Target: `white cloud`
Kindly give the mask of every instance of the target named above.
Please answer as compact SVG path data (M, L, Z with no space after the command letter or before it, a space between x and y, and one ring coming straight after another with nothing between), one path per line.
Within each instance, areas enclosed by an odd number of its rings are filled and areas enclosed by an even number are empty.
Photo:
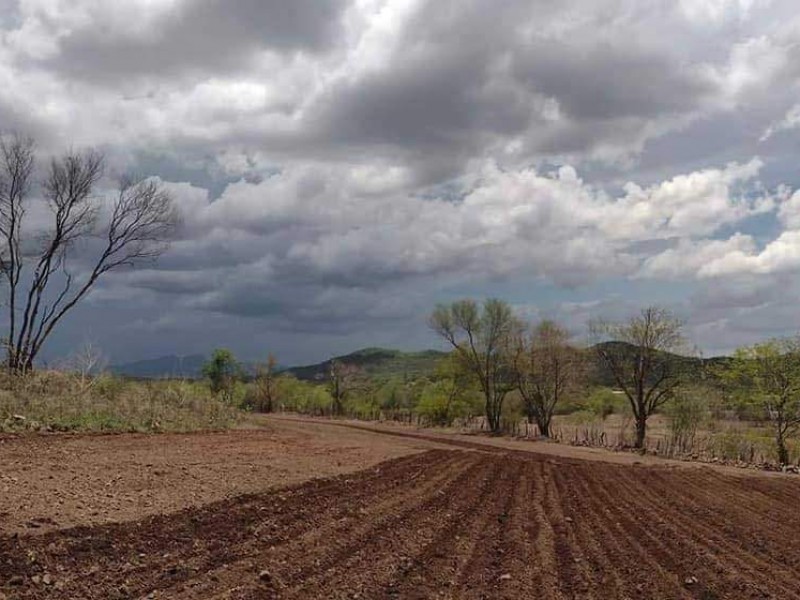
M783 118L769 126L760 139L760 141L764 142L777 133L788 130L795 129L800 127L800 102L791 107Z
M775 240L769 242L760 252L754 252L750 249L736 249L712 260L698 270L698 276L703 277L717 277L737 275L744 273L748 273L764 275L786 271L795 271L800 269L800 230L792 230L781 233Z
M642 265L639 276L643 277L661 279L677 279L692 278L699 273L704 275L709 274L709 265L715 265L722 261L729 260L731 256L751 255L756 249L755 241L750 235L736 234L729 239L717 240L705 240L695 241L687 239L680 239L676 246L647 258Z
M539 275L566 286L609 277L630 276L669 278L707 276L737 256L750 256L757 250L751 236L738 234L727 240L710 239L723 225L735 225L750 216L774 209L775 203L754 180L762 163L757 160L683 175L643 188L632 183L616 198L583 182L573 167L565 166L547 175L532 169L504 170L489 160L464 182L470 184L460 198L423 197L402 191L405 176L399 167L315 164L290 165L259 183L235 182L213 203L202 190L184 184L172 186L186 215L186 226L193 235L181 244L171 258L179 272L194 262L199 268L218 255L238 268L228 279L226 287L267 275L275 281L288 280L322 281L341 286L380 286L434 276L454 281L477 278ZM634 250L632 245L659 240L677 240L677 246L662 252Z

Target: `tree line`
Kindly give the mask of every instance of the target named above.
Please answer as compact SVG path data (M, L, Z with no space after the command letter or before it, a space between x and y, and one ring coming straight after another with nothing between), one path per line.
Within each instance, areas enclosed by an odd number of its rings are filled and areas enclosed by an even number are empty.
M294 410L311 414L365 418L413 418L421 424L448 425L455 421L484 423L490 433L501 433L519 414L545 438L553 435L554 416L580 399L591 397L592 408L602 419L622 401L633 422L633 448L645 449L650 418L659 411L668 414L679 446L686 447L697 423L699 409L692 399L695 395L722 395L727 406L747 407L745 415L771 424L778 461L785 464L789 459L788 441L800 425L800 341L793 339L772 340L738 350L732 357L706 362L690 350L682 321L663 308L649 307L621 321L594 320L589 326L589 344L576 344L567 328L550 320L527 323L517 317L508 303L494 298L480 303L468 299L436 307L429 318L429 326L449 344L451 351L429 376L376 379L357 366L337 360L328 361L324 378L314 382L299 381L279 371L273 355L249 377L249 385L241 388L239 402L254 411ZM214 390L233 398L237 380L243 377L229 351L219 350L203 370ZM599 368L610 378L614 391L589 391ZM513 397L513 411L506 404Z
M550 320L530 325L517 318L507 302L490 298L481 305L470 299L436 307L429 319L430 327L449 344L465 370L472 374L483 395L486 421L492 433L499 433L504 401L510 392L516 391L522 400L529 421L536 423L542 436L549 437L554 410L562 399L582 386L591 363L605 367L612 376L615 386L626 398L635 423L634 448L644 449L649 418L671 402L677 402L684 387L701 384L721 390L730 397L757 407L772 424L778 463L789 463L788 439L800 429L800 337L775 339L738 349L733 356L708 368L702 360L687 357L689 347L683 332L684 324L666 309L651 306L621 322L597 320L590 324L591 348L581 348L573 344L566 329Z

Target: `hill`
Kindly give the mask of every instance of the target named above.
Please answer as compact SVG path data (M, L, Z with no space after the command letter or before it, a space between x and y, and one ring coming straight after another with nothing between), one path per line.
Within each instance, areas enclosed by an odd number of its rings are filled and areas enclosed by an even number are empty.
M676 370L684 375L689 379L699 379L711 370L728 362L731 358L722 356L706 358L667 353L662 353L675 366ZM597 350L605 347L614 348L615 352L619 352L632 354L636 351L634 346L625 342L610 341L601 343L588 349L592 355L593 367L590 372L590 382L595 385L610 387L616 387L616 383L610 370L597 358Z
M339 356L319 363L280 369L281 372L293 375L299 379L309 381L319 381L327 378L332 360L358 366L371 376L382 378L397 376L417 377L430 374L435 370L437 362L447 353L434 350L410 352L381 348L365 348L346 355ZM111 365L108 370L113 373L128 377L144 379L185 378L193 379L201 377L202 366L208 358L203 354L183 356L170 355L127 363ZM242 367L246 373L251 374L255 372L254 364L243 362Z
M413 378L432 374L439 360L446 356L445 352L434 350L410 352L384 348L366 348L318 363L286 368L281 371L306 381L324 381L329 375L331 360L360 367L367 375L382 379L397 377ZM203 363L208 359L203 354L183 356L171 355L112 366L108 369L114 373L134 378L153 379L175 377L200 378ZM725 357L700 358L674 354L670 356L679 369L691 377L695 375L700 376L704 370L711 366L723 363L729 359ZM615 383L611 372L599 361L595 360L596 352L590 352L594 366L590 371L590 383L614 388ZM242 363L245 372L251 374L255 372L254 364ZM603 345L625 345L621 342L604 342ZM634 352L631 345L629 351Z
M417 377L432 374L439 360L444 357L446 353L434 350L428 350L416 352L405 352L397 350L381 348L365 348L352 353L314 364L289 368L283 371L302 380L311 381L318 381L327 379L332 359L342 363L357 366L369 375L378 378L401 377Z

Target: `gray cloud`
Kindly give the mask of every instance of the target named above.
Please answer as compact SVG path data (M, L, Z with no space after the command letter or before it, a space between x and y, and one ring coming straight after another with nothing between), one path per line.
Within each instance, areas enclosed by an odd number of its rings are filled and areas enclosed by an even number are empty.
M44 61L44 66L67 76L105 84L143 77L148 79L182 76L241 73L253 67L262 52L275 51L285 53L300 51L316 53L327 50L337 42L342 11L345 7L344 0L294 0L287 2L276 0L240 0L234 5L224 0L183 0L173 9L166 11L141 31L125 35L104 29L103 24L90 21L82 27L77 27L59 39L59 54Z
M800 21L791 0L696 0L498 1L301 0L289 2L199 0L111 3L77 0L0 4L0 128L28 130L42 140L45 154L73 145L96 144L108 154L110 175L131 171L159 177L171 189L186 219L172 250L154 267L110 276L89 300L93 310L80 310L54 346L54 353L75 344L84 325L96 318L106 342L117 349L123 336L132 354L142 354L149 345L184 353L220 342L254 353L258 344L241 338L268 336L296 361L363 343L421 344L430 342L423 315L434 303L465 289L479 296L529 281L530 297L514 299L533 314L554 315L582 324L594 312L626 310L664 297L690 319L692 331L719 350L796 324L775 289L795 290L800 263L799 203L794 111L800 82Z

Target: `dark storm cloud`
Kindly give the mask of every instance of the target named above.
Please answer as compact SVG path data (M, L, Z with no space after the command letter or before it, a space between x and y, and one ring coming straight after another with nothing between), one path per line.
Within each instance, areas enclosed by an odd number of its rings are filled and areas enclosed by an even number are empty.
M235 0L185 0L141 35L125 37L111 34L91 24L76 30L60 41L60 52L46 65L65 75L93 81L119 81L138 76L149 78L179 75L225 73L246 71L261 51L291 52L295 51L322 52L336 43L341 24L341 13L347 3L341 0Z
M638 48L625 41L586 45L570 40L555 41L549 40L518 49L515 53L513 70L518 79L533 90L556 99L568 117L576 119L651 118L664 114L679 113L694 110L715 91L716 86L689 64L683 64L644 48Z
M319 140L331 140L348 147L370 147L408 163L431 178L454 176L468 159L497 151L511 139L518 139L520 159L529 160L531 156L592 154L600 147L609 155L639 151L655 125L668 130L682 119L698 113L720 88L701 63L710 57L701 52L688 58L683 47L676 46L666 30L682 27L673 5L658 2L647 12L635 3L619 1L598 3L596 11L585 11L585 4L574 2L504 2L495 3L467 2L456 5L449 2L423 3L400 29L385 68L369 69L361 76L349 77L326 89L309 112L309 123ZM634 38L623 33L636 23L642 30ZM426 153L426 160L414 160L420 152Z

